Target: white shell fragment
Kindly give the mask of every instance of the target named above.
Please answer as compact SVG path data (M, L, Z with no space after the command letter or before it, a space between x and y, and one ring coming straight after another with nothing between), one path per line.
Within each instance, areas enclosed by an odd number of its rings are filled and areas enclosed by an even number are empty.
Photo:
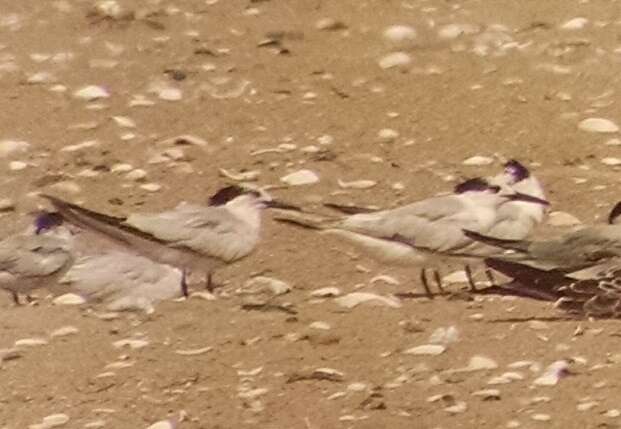
M221 175L229 179L236 181L256 181L260 175L260 171L255 170L236 173L230 171L220 167L219 171Z
M597 118L593 117L582 120L578 125L578 128L583 131L597 133L614 133L619 131L619 128L617 124L610 120L602 118Z
M25 141L13 140L0 140L0 157L6 157L15 153L22 153L28 150L31 144Z
M316 297L334 297L339 296L341 295L341 291L339 288L335 287L325 287L327 288L322 288L314 290L310 293L311 296Z
M319 182L319 176L314 172L310 170L304 169L289 174L280 178L280 181L288 185L293 186L297 186L314 184Z
M446 350L445 346L437 344L427 344L413 347L403 351L403 354L420 355L428 355L433 356L441 354Z
M67 423L71 419L66 414L58 413L60 414L55 414L47 416L42 419L42 423L44 427L51 428L62 426Z
M397 67L401 67L409 65L411 63L412 59L410 55L404 52L395 52L388 54L381 58L378 63L381 69L388 69Z
M612 157L606 157L602 159L601 158L601 163L605 165L612 166L617 166L621 165L621 160L620 158Z
M123 340L119 340L112 343L113 347L117 348L128 347L132 349L138 349L143 348L149 345L150 342L148 340L140 339L121 339Z
M86 299L79 295L72 293L68 293L59 296L53 299L52 303L56 305L80 305L85 303Z
M237 291L237 293L244 294L257 294L266 292L272 295L276 296L285 294L291 291L291 286L287 283L281 280L264 276L257 276L246 281L242 288Z
M340 188L347 189L368 189L376 186L377 182L372 180L357 180L349 182L343 181L340 179L338 179L338 184Z
M589 21L587 18L581 17L577 17L569 20L562 24L560 28L566 30L578 30L583 28L587 25Z
M467 159L462 162L463 165L472 166L481 166L493 164L494 160L493 158L484 156L477 155L471 157Z
M429 341L432 344L438 344L446 346L450 344L454 343L458 341L459 335L457 328L455 326L451 326L447 328L441 327L437 328L430 336Z
M26 338L24 339L20 339L16 341L15 340L14 347L28 347L39 346L48 344L48 341L42 338Z
M335 302L340 306L347 308L353 308L362 303L368 302L377 305L381 305L399 309L401 305L400 301L395 298L381 296L376 294L363 292L354 292L335 299Z
M163 420L155 423L147 427L146 429L175 429L175 425L169 420Z
M400 43L414 40L417 34L415 29L413 27L405 25L393 25L386 28L383 33L384 38L389 41L395 43Z
M558 211L550 212L547 223L552 226L573 226L583 224L576 216L570 214L570 213Z
M100 86L90 85L77 90L72 94L76 98L81 99L89 101L110 97L110 93L104 88Z
M77 327L71 326L64 326L53 331L49 336L53 338L58 337L62 337L76 334L80 331Z
M192 356L204 354L214 349L213 348L213 347L208 346L203 348L193 349L175 350L175 353L179 355L188 356Z

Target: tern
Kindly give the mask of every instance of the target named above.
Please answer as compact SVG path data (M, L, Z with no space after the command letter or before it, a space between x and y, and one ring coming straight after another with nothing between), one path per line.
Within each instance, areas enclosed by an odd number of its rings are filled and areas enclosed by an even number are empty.
M19 305L19 293L27 295L32 290L53 284L72 266L73 258L71 251L73 240L72 233L62 225L62 219L54 213L41 212L36 218L34 224L25 231L9 236L0 242L0 287L10 292L15 303Z
M377 259L387 262L408 265L423 265L434 254L442 256L470 256L461 254L461 250L471 244L472 240L463 233L463 229L486 232L496 223L498 208L509 202L520 201L543 205L549 205L546 200L516 192L504 194L500 192L500 186L492 185L482 178L475 178L457 185L451 195L434 197L393 209L359 213L337 218L320 218L296 212L279 211L275 219L343 237L364 249ZM426 275L426 269L422 268L420 278L427 293L431 296ZM434 274L437 284L441 287L439 275L436 270Z
M49 195L41 195L50 201L59 214L70 223L95 233L156 262L178 268L182 271L181 288L184 296L188 296L186 277L189 271L206 272L208 289L212 289L212 274L218 267L238 260L250 254L259 242L262 209L269 207L280 208L291 210L296 208L287 204L281 203L258 191L233 185L223 188L210 198L209 206L183 203L171 210L159 213L133 214L127 217L114 217L93 211Z
M608 217L608 224L588 226L553 239L537 241L525 240L513 240L495 237L476 231L465 229L464 234L471 239L506 250L512 250L511 254L498 254L493 256L499 259L505 259L511 261L517 261L545 270L552 270L559 269L565 272L572 272L603 263L613 258L621 257L621 224L617 224L621 213L621 202L615 205Z

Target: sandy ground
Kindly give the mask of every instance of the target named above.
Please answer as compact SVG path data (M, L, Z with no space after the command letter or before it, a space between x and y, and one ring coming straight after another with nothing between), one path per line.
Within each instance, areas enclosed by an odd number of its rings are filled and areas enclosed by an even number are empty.
M602 221L618 197L619 169L601 159L621 157L617 132L596 133L579 130L579 122L593 116L619 122L620 8L616 2L564 0L534 1L352 1L290 0L140 1L106 2L94 13L92 1L2 1L0 12L0 141L2 162L0 196L16 203L1 217L0 232L18 231L27 221L25 214L44 202L29 193L44 190L111 214L170 208L182 200L201 203L220 186L231 182L218 169L234 174L256 171L258 185L277 185L281 176L304 168L320 177L317 184L275 190L277 196L312 209L327 201L391 206L450 190L457 179L498 172L503 158L515 157L531 166L545 185L554 210L569 212L586 223ZM180 420L181 428L485 428L518 427L619 428L621 325L616 321L568 320L548 305L522 300L406 300L400 308L364 304L346 311L329 298L319 300L309 295L317 288L338 287L342 292L365 291L385 295L419 288L417 271L383 266L336 239L278 225L266 214L262 245L249 257L216 273L223 286L217 299L161 303L153 315L125 314L106 322L96 316L102 310L53 305L46 291L38 292L38 305L15 307L4 293L0 298L0 349L26 338L47 338L46 345L27 347L0 367L0 428L23 429L59 412L71 418L63 427L141 428L164 419ZM291 312L245 310L236 290L258 271L288 283L293 289L273 302L290 304ZM426 343L437 328L456 327L459 338L438 356L415 356L401 352ZM562 358L574 358L573 374L551 387L532 386L544 367ZM414 27L414 39L388 41L383 30L396 24ZM492 359L498 368L460 372L474 355ZM88 101L74 95L89 84L103 88L107 97ZM342 189L337 180L376 180L370 189ZM168 139L189 133L207 144L176 145ZM115 348L112 343L127 338L146 340L143 348ZM508 384L489 385L490 380L509 371L519 374ZM404 63L383 69L379 62L395 51ZM476 155L493 158L492 164L469 166L462 161ZM50 333L66 325L77 328L76 334L51 338ZM379 274L395 277L399 285L370 281ZM207 347L211 350L190 357L176 352ZM137 180L125 177L134 168L147 174ZM557 234L559 229L544 225L539 233ZM472 394L485 389L499 390L483 396Z

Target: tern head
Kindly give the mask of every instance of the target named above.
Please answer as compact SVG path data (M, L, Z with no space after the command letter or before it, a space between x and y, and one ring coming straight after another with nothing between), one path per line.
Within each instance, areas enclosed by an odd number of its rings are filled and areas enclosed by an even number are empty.
M34 224L35 228L35 234L39 235L40 234L52 229L62 224L63 220L62 216L56 212L49 212L44 210L36 213Z
M618 202L613 208L610 212L610 213L608 217L608 223L612 225L613 224L617 224L621 223L619 218L621 214L621 202Z
M209 200L209 206L221 206L229 204L245 204L254 205L263 208L276 208L300 211L298 207L279 201L273 198L268 194L252 188L235 185L231 185L223 188L216 192Z
M518 183L530 177L530 171L525 166L515 159L511 159L504 164L504 173L508 178L508 183L512 185L513 184Z
M501 188L498 186L492 185L486 180L482 178L478 177L476 178L470 179L456 185L454 189L454 194L463 194L467 192L485 192L494 194L499 192Z

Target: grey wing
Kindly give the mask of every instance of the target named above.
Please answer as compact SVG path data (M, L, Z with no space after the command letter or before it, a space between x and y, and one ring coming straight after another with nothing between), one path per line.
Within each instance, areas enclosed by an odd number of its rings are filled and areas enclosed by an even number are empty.
M395 209L366 214L353 215L344 219L340 226L348 230L380 238L392 237L397 236L407 240L417 247L446 251L470 242L463 235L461 229L469 226L469 215L465 209L463 202L451 195L447 196L428 199Z
M40 235L15 235L3 241L0 245L0 269L18 277L42 277L51 275L63 269L70 263L72 258L70 253L66 247L66 242L52 236Z
M202 254L217 257L226 261L233 260L244 256L253 249L258 239L258 231L252 231L248 225L234 216L223 207L202 207L191 206L155 214L137 214L129 216L126 223L141 230L149 233L173 246L184 246Z

